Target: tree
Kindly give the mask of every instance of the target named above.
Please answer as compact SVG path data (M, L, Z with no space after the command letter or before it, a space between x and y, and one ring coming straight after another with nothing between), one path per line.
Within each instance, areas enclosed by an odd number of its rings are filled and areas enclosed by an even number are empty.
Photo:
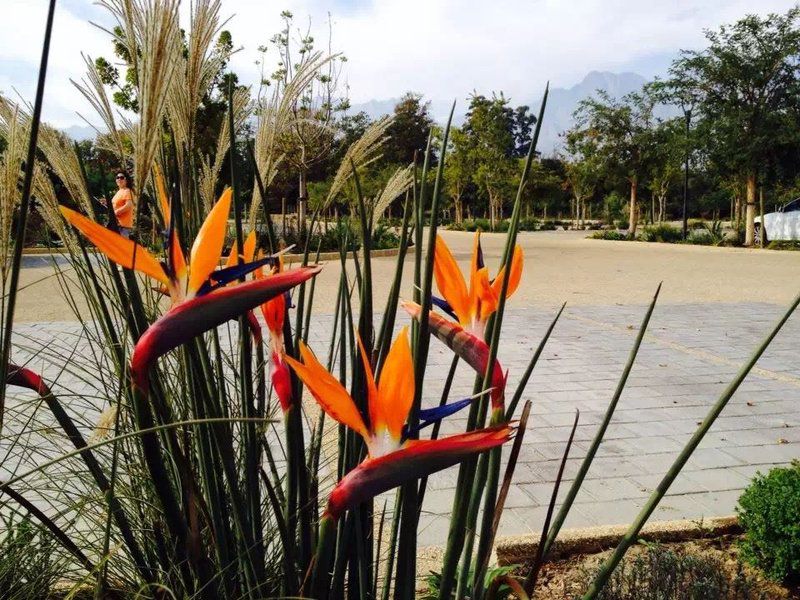
M456 224L461 224L463 220L463 197L466 190L472 181L472 176L474 168L473 161L473 151L471 145L471 138L459 128L453 127L450 132L450 148L444 168L444 180L446 193L450 196L454 206L454 219Z
M596 156L573 154L572 159L565 163L566 177L564 183L566 188L571 191L573 202L573 212L576 227L582 227L586 217L586 201L591 199L599 182L600 176L599 164Z
M340 89L339 80L345 60L341 55L331 55L329 60L319 63L320 54L314 51L315 41L309 30L292 32L293 14L284 10L281 14L283 29L271 38L271 42L278 52L278 64L270 79L284 89L291 85L295 75L317 64L321 64L291 106L293 117L291 124L280 136L279 145L283 154L283 159L298 173L298 202L297 209L298 223L301 229L305 229L308 198L307 184L310 170L329 156L334 144L333 128L338 116L345 113L349 107L349 101Z
M415 152L423 153L425 151L429 134L434 122L430 114L430 102L422 102L422 96L408 91L396 105L394 109L394 119L387 131L389 137L383 151L383 162L405 166L413 162Z
M662 222L666 216L666 202L669 191L681 174L682 162L686 154L686 147L687 143L683 120L682 117L665 121L657 124L651 132L653 137L651 148L651 159L648 166L648 181L647 185L651 192L654 202L657 202L658 208L657 212L653 210L653 221Z
M671 81L676 89L688 89L695 93L698 101L697 108L704 122L707 141L713 146L709 152L712 159L726 164L730 170L740 173L746 183L745 245L753 245L757 179L776 147L796 140L797 128L789 125L798 108L800 89L798 70L800 63L800 31L797 26L800 15L800 8L796 7L783 14L771 14L765 17L750 15L736 22L705 33L709 46L703 51L683 51L670 68Z
M514 144L512 111L508 108L508 101L501 95L490 98L480 95L472 95L462 131L469 139L470 154L473 167L473 182L489 201L490 227L495 228L497 220L502 218L502 210L504 199L512 191L516 169L516 162L513 157Z
M586 154L595 155L606 170L626 180L629 185L629 236L635 236L638 220L638 194L640 181L645 175L652 146L653 108L656 100L648 93L634 93L626 95L620 100L613 99L602 90L596 98L582 100L574 114L576 124L567 134L567 142Z

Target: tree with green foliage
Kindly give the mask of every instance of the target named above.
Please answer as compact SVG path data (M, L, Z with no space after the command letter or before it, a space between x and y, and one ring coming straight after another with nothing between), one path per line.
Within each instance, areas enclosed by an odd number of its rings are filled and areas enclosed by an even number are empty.
M410 164L414 159L415 153L424 154L430 132L434 122L430 114L430 102L422 102L423 95L408 91L394 107L394 118L387 131L389 138L384 146L382 162L404 166Z
M683 118L676 118L660 122L652 129L651 159L648 164L647 179L647 185L652 195L653 204L652 213L652 221L662 223L666 217L666 202L670 190L680 177L686 152L687 142Z
M502 218L502 210L505 199L512 193L517 167L514 157L513 113L508 106L508 100L501 95L489 98L482 95L472 95L462 131L469 138L470 158L473 169L472 179L478 189L488 201L491 228L494 229L498 220Z
M599 183L601 176L599 161L594 155L585 156L573 155L570 160L565 161L565 172L564 187L570 191L572 196L572 210L575 227L582 227L587 217L586 202L592 198Z
M455 223L460 225L463 221L463 200L465 192L472 181L472 176L474 168L473 161L473 151L471 145L472 138L464 133L460 128L452 127L450 133L450 147L444 169L444 174L445 191L453 202Z
M331 55L314 74L291 108L293 113L291 124L279 139L284 161L298 174L298 197L297 210L298 222L301 228L305 228L308 199L307 185L310 171L329 157L334 146L334 123L349 109L349 102L339 80L346 58L339 55ZM315 49L315 41L310 32L310 27L303 31L293 29L293 14L287 10L281 13L283 25L281 30L270 39L278 54L277 67L271 76L271 81L285 89L292 81L296 74L317 63L320 55Z
M800 81L798 77L800 65L800 8L796 7L783 14L770 14L765 17L749 15L731 25L722 26L716 31L705 31L709 46L702 51L683 51L670 68L671 81L675 90L690 89L697 98L697 109L703 121L711 159L725 164L729 170L738 172L746 181L745 245L752 245L754 240L754 220L756 213L756 194L758 177L777 146L798 143L797 113L800 96Z
M612 98L602 90L597 96L582 100L574 114L576 124L567 134L567 144L582 148L582 152L596 156L604 169L614 176L626 180L629 186L629 236L635 236L639 216L638 203L639 186L646 173L651 154L653 141L652 130L654 122L653 110L655 103L654 97L646 93L631 93L618 100Z

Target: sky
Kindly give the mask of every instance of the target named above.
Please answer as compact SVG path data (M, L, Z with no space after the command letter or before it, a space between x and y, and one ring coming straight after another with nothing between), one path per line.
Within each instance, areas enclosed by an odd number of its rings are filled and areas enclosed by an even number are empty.
M698 49L704 46L703 30L734 21L747 13L785 12L795 4L794 0L489 0L282 0L222 0L222 11L237 47L241 47L230 63L244 84L259 82L258 50L280 27L280 12L286 8L294 14L296 26L305 29L309 23L317 41L327 46L328 18L332 19L332 49L347 56L345 78L353 104L397 97L411 90L437 102L462 101L472 92L489 93L502 90L508 98L521 100L537 96L548 79L553 87L572 87L592 70L636 72L647 77L663 73L679 49ZM69 80L82 78L85 68L83 56L113 58L108 34L90 22L112 27L109 13L89 0L60 0L56 13L44 109L45 119L57 126L85 125L79 114L96 123L89 106ZM0 0L0 92L33 101L48 0ZM183 24L188 21L189 2L184 0L182 7Z

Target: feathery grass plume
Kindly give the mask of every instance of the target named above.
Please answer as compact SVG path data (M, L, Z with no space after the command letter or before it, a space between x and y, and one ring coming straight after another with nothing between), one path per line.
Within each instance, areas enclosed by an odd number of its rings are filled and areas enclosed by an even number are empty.
M123 36L114 36L117 41L126 45L134 69L139 113L137 122L127 122L133 148L133 180L141 191L146 186L161 140L161 132L171 86L175 84L176 74L180 67L173 58L181 52L181 38L178 14L179 0L100 0L99 4L111 12L123 32ZM134 207L134 220L136 220L139 206L138 202Z
M81 167L80 160L76 152L74 144L65 134L42 122L39 126L39 133L37 141L37 147L44 155L50 167L66 189L71 199L78 204L85 211L94 217L94 211ZM12 113L16 113L17 117L27 130L30 125L31 115L24 107L17 105L11 101L0 96L0 120L7 121Z
M393 121L392 116L384 116L374 122L367 128L362 136L349 147L345 154L333 180L330 190L321 208L327 208L343 190L345 185L353 175L354 169L359 173L365 167L381 157L380 151L387 138L386 131Z
M170 59L176 66L168 94L167 105L168 116L173 133L180 168L182 172L188 169L186 151L191 152L194 144L197 111L204 97L209 91L217 74L229 56L227 52L214 47L214 43L223 25L219 18L220 0L193 0L190 4L190 22L186 52L181 42L170 47L175 53Z
M372 214L372 227L374 229L383 214L395 199L404 194L413 185L413 167L410 165L404 168L398 168L386 183L382 191L374 201L371 208Z
M73 254L79 253L80 249L73 233L67 226L59 210L59 204L54 187L46 166L41 161L37 161L34 172L32 186L33 194L39 201L39 211L48 227L55 232Z
M216 190L221 169L228 152L230 141L230 136L228 130L228 119L226 110L217 140L214 158L207 156L201 156L198 178L198 191L206 211L210 210L216 198ZM253 105L250 100L250 90L245 88L238 88L233 92L234 128L240 128L252 113Z
M12 231L15 213L20 203L20 186L23 163L26 155L29 130L17 106L0 96L0 138L6 141L6 147L0 158L0 275L4 283L8 276L13 242L12 237Z
M117 156L124 161L127 153L122 133L118 127L111 103L94 61L88 56L82 55L87 66L87 74L80 82L70 79L71 83L76 87L90 104L102 121L107 133L103 133L86 118L81 116L97 133L97 145Z
M295 121L294 107L301 96L318 76L322 68L337 57L334 55L326 55L321 52L316 52L299 68L293 72L292 77L284 84L276 85L269 99L260 102L257 108L259 116L255 136L255 146L254 151L258 170L261 175L265 189L269 187L284 159L284 155L280 148L280 141ZM259 209L263 200L258 189L255 189L250 211L249 226L251 230L255 227Z

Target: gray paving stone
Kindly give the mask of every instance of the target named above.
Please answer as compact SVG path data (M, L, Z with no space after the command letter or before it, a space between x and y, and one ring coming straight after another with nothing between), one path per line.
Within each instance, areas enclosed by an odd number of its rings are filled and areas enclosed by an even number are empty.
M744 360L782 309L766 303L658 305L615 413L567 525L629 523ZM539 532L576 409L582 411L559 497L564 498L612 397L646 307L639 306L568 306L533 372L522 398L534 404L500 529L501 533ZM755 473L800 457L800 368L795 341L800 337L800 316L792 317L729 403L652 518L700 518L733 512L739 493ZM101 412L115 396L118 381L111 364L94 350L99 346L73 322L23 324L15 327L15 359L45 374L84 434L90 435ZM514 308L508 310L499 359L509 371L509 389L513 391L552 315L552 310ZM420 543L444 543L458 469L453 467L430 477L420 527ZM3 465L4 473L40 463L62 452L54 422L42 411L36 413L35 454L10 457ZM426 381L425 406L437 404L452 354L438 341L432 341ZM8 397L6 433L20 427L38 405L34 394L15 389ZM312 349L327 349L332 316L317 315L309 334ZM462 363L453 384L452 397L466 397L472 393L474 374ZM442 424L442 435L462 432L467 418L459 414ZM237 337L235 325L220 327L224 346ZM63 370L67 357L99 368ZM404 314L398 317L398 327L408 323ZM0 439L0 457L6 451Z

